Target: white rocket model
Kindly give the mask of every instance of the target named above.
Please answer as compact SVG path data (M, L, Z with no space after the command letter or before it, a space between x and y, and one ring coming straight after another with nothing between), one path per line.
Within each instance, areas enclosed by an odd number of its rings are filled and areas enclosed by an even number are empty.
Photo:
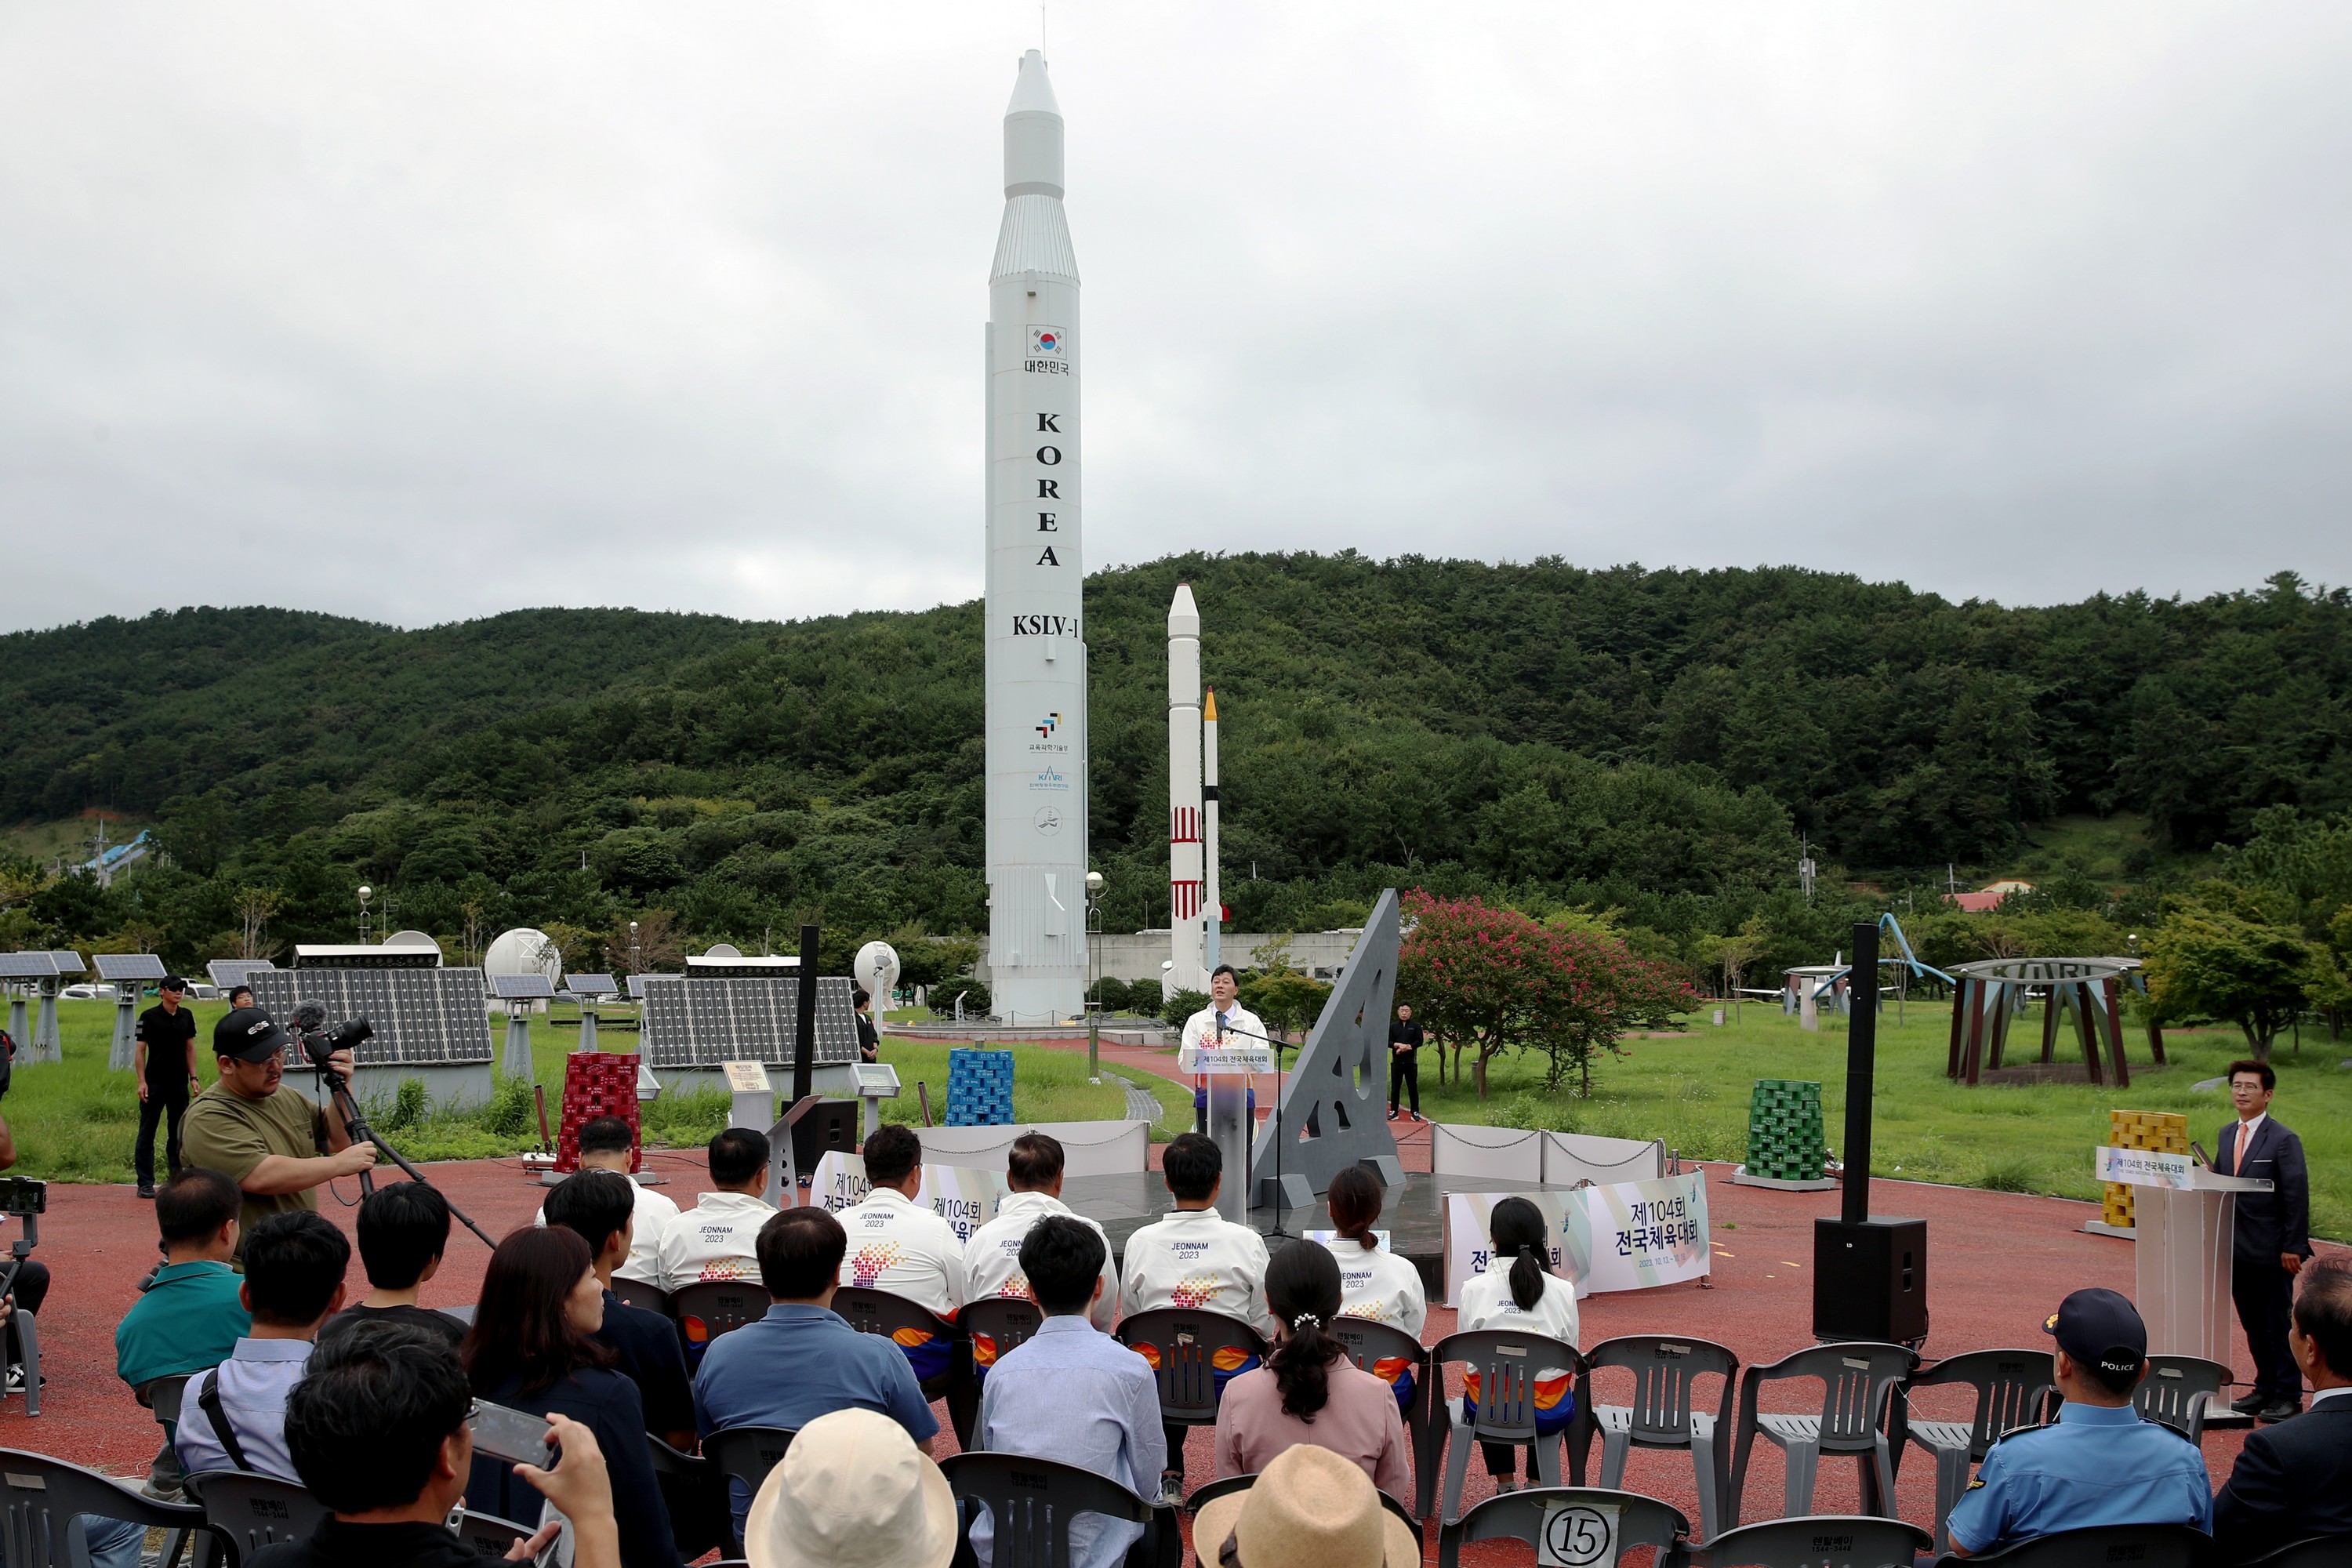
M1205 969L1212 974L1220 964L1223 913L1221 900L1219 845L1220 816L1217 705L1213 689L1207 689L1202 712L1202 768L1204 881L1203 906Z
M1178 585L1169 614L1169 718L1171 909L1171 965L1164 973L1164 992L1206 991L1208 975L1203 945L1202 742L1199 613L1188 584Z
M1087 963L1084 879L1087 864L1087 653L1079 622L1082 600L1079 279L1063 205L1063 121L1038 50L1024 54L1003 124L1005 205L991 276L991 318L987 327L986 861L990 904L989 966L994 1014L1008 1022L1041 1023L1081 1015Z

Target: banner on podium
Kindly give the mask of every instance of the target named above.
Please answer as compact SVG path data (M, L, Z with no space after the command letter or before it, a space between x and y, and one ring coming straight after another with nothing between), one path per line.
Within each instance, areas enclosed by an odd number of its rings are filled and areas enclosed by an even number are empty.
M1272 1050L1269 1047L1228 1045L1223 1047L1189 1046L1180 1048L1178 1067L1181 1072L1197 1074L1222 1073L1270 1073L1276 1070Z
M2101 1182L2185 1191L2194 1187L2195 1161L2189 1154L2103 1145L2095 1150L2095 1173Z

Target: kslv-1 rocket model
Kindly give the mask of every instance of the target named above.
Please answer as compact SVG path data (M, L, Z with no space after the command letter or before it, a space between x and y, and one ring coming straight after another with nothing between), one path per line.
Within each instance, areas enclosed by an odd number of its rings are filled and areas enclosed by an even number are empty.
M1213 845L1204 845L1204 834L1213 835L1213 786L1204 783L1204 744L1208 759L1207 779L1214 780L1213 707L1206 725L1202 703L1200 616L1189 584L1179 584L1169 613L1169 716L1171 963L1165 975L1168 991L1206 991L1211 966L1205 942L1215 875Z
M990 908L989 966L995 1016L1009 1022L1038 1023L1080 1016L1087 963L1084 877L1087 867L1087 654L1079 623L1082 599L1079 279L1064 208L1064 124L1040 52L1025 53L1003 123L1005 205L990 279L991 317L986 331L987 551L985 601L986 861Z

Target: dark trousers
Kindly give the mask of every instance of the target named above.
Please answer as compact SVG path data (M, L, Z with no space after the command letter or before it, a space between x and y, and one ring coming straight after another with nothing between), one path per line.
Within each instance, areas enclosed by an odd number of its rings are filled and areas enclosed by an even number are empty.
M2266 1262L2234 1259L2231 1280L2232 1297L2256 1369L2254 1391L2275 1400L2300 1401L2303 1380L2288 1345L2293 1279L2273 1256Z
M1187 1426L1163 1422L1163 1434L1166 1456L1165 1468L1181 1478L1185 1468L1184 1448L1186 1437L1192 1428Z
M147 1098L141 1102L139 1122L133 1148L133 1163L138 1184L143 1188L154 1186L153 1138L160 1121L165 1128L165 1150L168 1174L176 1175L182 1168L182 1125L189 1103L185 1094L166 1098L151 1086Z
M1417 1114L1419 1110L1418 1069L1418 1051L1400 1052L1391 1050L1389 1097L1389 1109L1392 1113L1399 1109L1400 1088L1409 1089L1411 1110Z

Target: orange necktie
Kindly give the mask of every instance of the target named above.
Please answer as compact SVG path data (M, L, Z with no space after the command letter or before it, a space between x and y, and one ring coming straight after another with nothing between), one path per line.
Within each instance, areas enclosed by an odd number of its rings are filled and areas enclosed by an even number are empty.
M2233 1154L2232 1175L2242 1173L2248 1138L2245 1126L2242 1123L2235 1141Z

